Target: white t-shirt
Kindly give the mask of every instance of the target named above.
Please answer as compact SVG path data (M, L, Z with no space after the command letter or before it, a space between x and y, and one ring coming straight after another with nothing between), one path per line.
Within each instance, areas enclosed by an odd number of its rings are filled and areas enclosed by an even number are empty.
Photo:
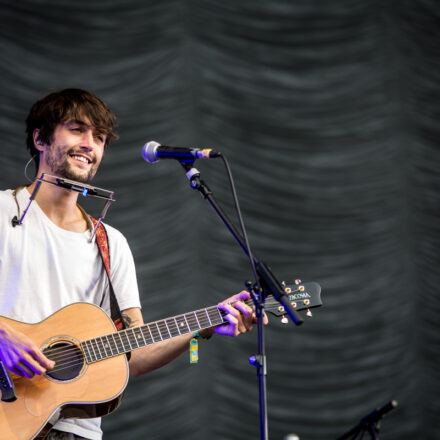
M67 305L77 302L87 302L99 305L104 297L102 307L110 316L108 279L95 240L89 242L91 232L77 233L64 230L55 225L44 213L35 200L31 205L21 225L12 228L11 219L18 214L12 190L0 191L0 315L24 322L37 323ZM133 307L140 307L139 295L133 258L125 237L117 230L105 224L108 236L110 252L110 270L112 282L119 306L121 310ZM94 419L67 419L58 422L54 427L92 440L100 440L102 436L99 417ZM30 194L27 189L21 189L16 195L21 215L28 205Z

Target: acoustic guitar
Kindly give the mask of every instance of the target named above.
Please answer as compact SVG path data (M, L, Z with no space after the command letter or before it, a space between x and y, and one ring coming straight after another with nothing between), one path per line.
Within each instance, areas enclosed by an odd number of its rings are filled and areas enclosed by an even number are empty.
M57 420L65 418L91 418L107 415L119 406L129 375L127 358L125 354L137 349L185 334L225 323L226 313L214 306L116 332L113 322L100 307L86 303L76 303L65 307L39 323L29 324L1 317L0 320L31 338L48 358L56 362L55 367L44 374L28 379L11 374L0 361L0 388L3 396L0 405L0 436L2 440L44 439ZM322 305L320 297L321 288L316 282L285 286L286 293L296 310L308 309ZM284 318L284 308L270 295L266 300L265 311ZM246 300L247 305L253 306L252 300Z

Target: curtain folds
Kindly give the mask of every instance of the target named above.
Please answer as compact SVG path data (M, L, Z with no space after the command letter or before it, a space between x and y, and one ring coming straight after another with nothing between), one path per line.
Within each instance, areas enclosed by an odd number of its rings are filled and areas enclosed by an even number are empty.
M332 439L350 429L363 416L394 398L400 406L382 421L382 439L436 439L440 428L439 321L439 160L440 35L439 28L440 5L433 0L390 2L346 0L308 2L195 0L191 1L28 1L0 1L1 84L0 89L1 188L11 188L27 182L21 173L28 158L24 143L24 120L31 103L53 89L76 87L90 89L106 100L118 115L120 138L107 152L95 185L115 190L117 200L105 219L127 236L135 258L145 321L151 321L213 304L238 291L251 276L247 260L207 203L191 190L180 164L169 160L150 166L141 159L141 146L151 139L167 145L211 146L229 158L254 255L266 261L281 280L319 281L324 305L299 328L272 317L266 331L270 439L281 439L291 431L306 440ZM255 331L235 339L216 337L200 344L200 364L190 366L187 355L151 374L131 380L121 409L103 420L105 439L255 439L259 435L257 378L247 359L257 351ZM235 213L223 164L218 160L195 163L217 199L235 222ZM93 201L85 200L88 210L100 210Z

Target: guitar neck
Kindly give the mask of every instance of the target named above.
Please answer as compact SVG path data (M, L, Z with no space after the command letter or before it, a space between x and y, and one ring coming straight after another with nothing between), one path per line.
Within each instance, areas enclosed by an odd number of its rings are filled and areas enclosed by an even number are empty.
M145 324L141 326L130 328L107 335L91 339L81 342L85 357L88 364L96 362L118 355L179 336L194 332L202 329L220 325L226 322L224 318L226 313L215 306L210 307ZM252 304L249 300L245 303Z
M226 322L225 317L227 313L215 306L206 308L157 321L81 342L81 346L88 364L129 352L156 343L203 329L220 325ZM322 306L320 297L321 287L316 282L311 282L300 285L296 283L290 286L286 286L285 290L292 305L297 311ZM268 294L264 309L278 316L284 316L284 309L272 296ZM242 301L249 306L253 307L253 301L250 299Z

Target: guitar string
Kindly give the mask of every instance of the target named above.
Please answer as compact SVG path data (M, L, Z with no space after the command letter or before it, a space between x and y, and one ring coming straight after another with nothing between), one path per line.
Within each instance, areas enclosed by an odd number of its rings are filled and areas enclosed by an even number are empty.
M49 358L57 362L57 366L53 369L48 371L52 373L83 364L83 350L78 351L78 345L72 345L67 347L61 347L52 351L51 355L55 353L61 356L52 356ZM128 343L131 347L131 341L138 346L133 349L141 348L136 341L134 331L137 330L142 331L148 326L154 325L158 327L161 325L163 329L167 328L167 331L171 336L164 335L160 329L158 334L161 340L173 338L164 319L162 320L125 330L125 336L127 337ZM126 350L123 341L115 342L111 345L118 350L124 349L124 351L109 355L104 345L102 345L102 340L98 342L98 338L107 337L111 335L107 335L100 337L91 339L85 342L96 343L91 349L97 349L100 354L99 346L105 354L100 360L94 351L96 361L99 361L103 359L123 354ZM200 326L196 318L195 312L191 312L190 316L186 316L189 330L182 334L177 327L176 327L180 335L192 332L191 327L195 325L198 329L212 327L205 317L206 326ZM155 341L154 338L147 337L148 340L147 346L160 341ZM278 304L275 300L268 299L267 304L271 305ZM176 318L184 317L184 315L178 315ZM75 356L71 356L71 352L75 352ZM220 309L214 306L219 311L225 313ZM130 331L132 331L133 335L129 335ZM200 309L203 310L207 311L209 309ZM222 325L220 323L215 325ZM223 321L224 324L227 321ZM112 352L111 347L110 350Z
M192 327L200 329L201 327L207 328L211 327L210 320L206 317L198 317L200 321L205 320L206 325L199 327L195 316L189 316L206 309L200 309L200 310L184 315L184 314L162 320L156 321L139 326L130 328L120 332L116 332L112 334L97 337L81 342L88 342L92 343L96 341L95 349L102 341L98 341L98 339L114 335L124 334L130 342L128 343L135 341L133 331L145 329L148 327L160 327L160 336L163 340L164 333L163 332L167 327L166 321L173 320L179 320L183 322L185 321L189 323L191 328ZM55 349L51 351L51 355L64 352L70 348L73 350L77 345L71 345L68 347L64 346ZM222 313L226 313L214 306L212 308L206 308L207 313L209 309L214 312L214 308ZM124 344L124 341L119 341L112 345L120 346ZM184 333L181 333L178 327L176 326L179 335L191 332L191 329ZM151 339L148 335L144 335L147 339ZM221 322L214 325L220 325L223 323ZM169 337L165 335L165 339L169 339ZM151 341L152 343L157 341Z
M181 332L177 326L176 328L179 334L173 336L170 332L166 320L158 321L150 323L124 331L127 342L122 341L122 340L110 342L110 346L119 351L116 355L118 355L130 350L124 350L128 341L128 343L131 349L132 345L138 345L133 349L141 348L137 342L135 332L137 330L143 333L141 334L148 339L147 345L154 343L159 342L148 336L142 332L148 327L155 326L159 329L157 334L160 338L160 340L169 339L176 336L189 333L191 331L191 327L199 329L212 327L210 322L204 317L205 321L201 327L195 316L186 316L190 330L184 333ZM68 347L64 346L56 349L51 352L51 359L59 362L65 359L76 358L78 355L71 357L69 352L77 351L78 349L77 345L69 345ZM112 335L105 335L105 336L94 338L83 342L89 342L92 347L87 347L89 351L93 350L96 359L97 358L96 351L101 355L100 349L105 353L106 357L116 356L113 353L109 356L106 348L101 339ZM275 300L269 301L268 301L269 304L277 304ZM175 318L181 318L185 315L180 315ZM164 332L165 328L170 337ZM202 316L198 318L202 321ZM219 323L214 326L220 325L222 323ZM109 352L112 352L111 347ZM121 352L122 347L124 351Z
M175 317L149 323L141 326L127 329L121 333L127 337L129 344L136 341L134 333L137 330L142 332L146 327L156 326L161 328L158 334L163 339L165 329L168 334L170 332L166 321L170 320L186 318L186 320L190 325L190 327L198 328L199 330L202 328L208 328L212 326L210 321L205 317L199 317L200 320L204 320L206 324L199 327L199 323L195 315L198 311L192 312L186 315L178 315ZM51 351L52 359L60 360L63 358L57 358L53 356L59 353L63 354L70 350L71 351L75 350L77 346L75 345L69 345L68 347L64 346L55 349ZM97 341L100 339L111 336L115 334L120 334L117 331L116 333L90 339L82 342L82 343L89 342L92 344L95 342L94 348L98 348L99 344L105 351L105 347L102 346L103 341ZM122 340L117 342L113 340L110 344L114 347L120 348L118 347L125 344ZM274 300L268 300L267 305L274 305L278 303ZM223 314L227 314L215 306L210 308L212 312L214 308ZM176 327L179 334L177 336L188 333L192 330L185 333L181 333L178 327ZM170 338L165 333L165 340ZM157 342L153 339L149 344ZM215 326L220 325L223 323L221 322L214 325ZM151 339L148 335L147 335L147 339ZM199 311L203 311L206 309L201 309Z
M125 334L129 339L130 337L129 333L134 331L137 329L145 329L148 325L148 327L155 326L162 327L163 331L167 326L166 321L172 320L175 322L180 321L185 322L185 321L190 323L192 328L196 323L197 321L195 317L198 312L206 313L207 318L202 316L198 319L205 319L208 323L209 319L209 312L219 312L222 314L226 314L216 306L212 306L205 309L200 309L196 311L185 314L179 315L162 320L156 321L149 323L136 327L130 328L123 331L114 333L115 335L120 333ZM56 354L59 352L63 352L69 347L60 347L51 351L51 355ZM107 336L111 336L111 334L100 337L93 338L87 341L82 342L92 342L97 340L98 338L102 338ZM163 336L162 330L159 336ZM180 334L186 334L184 333L180 333L179 328L177 328ZM222 322L219 323L214 325L220 325ZM212 325L208 325L205 327L209 327ZM73 348L76 346L68 346ZM148 339L152 339L150 338L147 336ZM190 329L188 333L191 331Z
M136 341L135 334L136 330L141 331L144 337L148 341L147 346L165 339L169 339L173 337L169 331L165 320L145 324L145 325L128 329L124 331L127 341L125 342L121 340L115 341L110 345L119 352L115 354L108 355L107 351L103 344L102 338L111 335L107 335L100 337L91 339L83 342L89 342L92 347L88 347L90 354L92 351L97 361L101 360L105 357L98 358L101 354L101 351L106 354L105 358L122 354L127 351L132 351L124 349L127 344L136 348L141 348ZM67 365L66 363L60 364L61 361L69 360L78 358L78 349L77 345L70 345L70 346L59 347L51 352L50 359L57 361L59 369L55 368L50 372L58 371ZM195 316L196 312L192 312L193 316L186 316L187 328L182 333L176 325L177 336L189 333L195 329L208 328L212 326L211 323L207 317L199 317L199 320L204 323L200 326ZM157 334L161 340L155 340L155 338L144 334L144 331L147 327L156 326L158 330ZM222 312L218 308L214 306L211 311L215 310ZM174 318L183 318L184 315L179 315ZM76 352L76 356L71 356L72 352ZM167 328L168 335L163 332ZM81 352L81 358L83 358L82 353L83 349ZM52 356L55 352L56 356ZM97 356L96 352L100 353ZM220 325L220 323L214 325ZM71 366L74 364L68 364Z
M48 372L52 373L63 370L67 368L71 368L78 365L82 365L84 357L80 351L79 353L76 346L71 346L67 347L64 347L64 350L60 350L61 352L61 356L57 358L51 356L50 359L57 360L57 366ZM96 362L105 359L123 354L127 351L131 351L132 349L126 350L123 343L120 343L113 346L113 348L116 348L119 352L109 355L106 350L102 345L101 348L104 353L105 351L105 356L99 359L95 353L95 360L90 363ZM199 329L204 328L209 328L210 324L206 321L206 325L198 327ZM146 345L150 345L159 341L155 341L153 337L153 340L149 340ZM179 336L180 335L191 333L192 330L186 330L185 333L179 332ZM162 340L172 338L168 336L164 337L162 333ZM77 353L72 357L70 352L74 351ZM97 341L98 343L94 348L97 348L99 341ZM119 351L122 347L123 351ZM135 348L142 348L138 346ZM130 340L133 341L133 338Z
M201 309L185 314L179 315L150 323L137 327L125 330L124 333L129 340L130 345L130 335L128 335L129 330L133 331L137 329L141 329L155 325L158 327L160 325L169 332L168 326L166 321L171 320L175 320L179 318L184 318L188 323L188 319L191 320L191 324L199 324L197 316L198 312L206 313L209 322L209 312L215 310L224 316L227 313L220 309L216 306L212 306L207 308ZM76 344L68 347L60 347L51 351L51 355L59 353L64 353L70 349L75 351ZM272 297L268 297L265 305L272 305L277 303ZM82 342L88 342L97 341L96 347L99 343L96 339L111 336L109 335L104 335L104 336L93 338L87 341ZM252 306L254 302L250 299L242 301L247 305ZM163 340L162 336L163 334L159 328L159 335ZM206 319L203 315L200 319ZM234 301L229 304L231 304L238 301ZM223 323L218 323L216 325L220 325ZM117 347L120 343L116 343ZM153 337L152 342L155 342ZM54 356L53 360L57 359ZM169 339L167 336L165 339ZM178 328L177 329L181 335Z

